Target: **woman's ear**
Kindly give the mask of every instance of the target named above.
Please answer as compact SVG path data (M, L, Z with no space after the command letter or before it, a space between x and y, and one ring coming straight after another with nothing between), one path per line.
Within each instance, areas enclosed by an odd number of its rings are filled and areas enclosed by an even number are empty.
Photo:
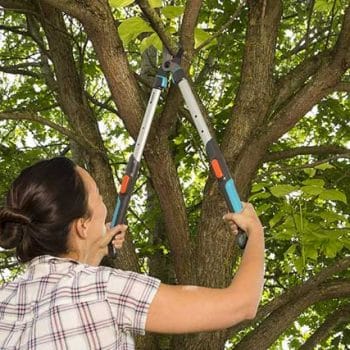
M73 230L79 238L84 239L86 239L88 235L87 232L88 232L89 220L85 218L78 218L80 219L76 219L73 223Z

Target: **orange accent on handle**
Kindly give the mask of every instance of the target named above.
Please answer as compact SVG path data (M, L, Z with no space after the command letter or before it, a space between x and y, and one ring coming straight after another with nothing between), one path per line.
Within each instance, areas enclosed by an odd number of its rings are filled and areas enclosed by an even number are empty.
M128 175L124 175L122 181L120 192L122 194L126 193L130 178Z
M212 168L217 179L221 179L223 177L223 173L219 163L217 159L215 159L211 161Z

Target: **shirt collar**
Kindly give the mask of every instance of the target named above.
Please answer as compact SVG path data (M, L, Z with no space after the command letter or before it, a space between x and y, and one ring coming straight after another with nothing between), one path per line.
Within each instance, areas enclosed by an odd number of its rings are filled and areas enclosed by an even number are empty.
M67 258L63 258L48 255L44 255L36 257L26 264L26 269L22 278L30 280L44 276L50 275L52 273L65 273L76 266L81 264L77 261L72 259Z
M72 263L79 264L79 262L73 259L57 257L49 255L42 255L34 258L30 261L27 264L27 268L30 268L40 264L54 263L52 264L59 263L70 262Z

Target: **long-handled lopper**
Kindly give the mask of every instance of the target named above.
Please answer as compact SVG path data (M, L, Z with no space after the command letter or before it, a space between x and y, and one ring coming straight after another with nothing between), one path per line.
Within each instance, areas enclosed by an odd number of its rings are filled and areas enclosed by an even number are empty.
M181 49L178 54L173 57L166 53L163 62L156 75L139 134L137 138L133 153L130 157L122 181L111 223L111 227L125 223L125 219L126 213L130 199L139 171L141 159L148 135L159 99L161 92L168 86L168 74L171 73L172 79L178 86L189 110L194 123L205 147L207 155L210 161L211 168L230 211L235 212L241 212L243 208L233 180L225 160L220 150L218 145L211 135L208 128L189 83L185 76L184 71L180 65L180 58L182 53ZM247 242L247 235L240 229L237 236L239 246L243 249ZM110 242L108 249L109 256L116 257L116 250Z

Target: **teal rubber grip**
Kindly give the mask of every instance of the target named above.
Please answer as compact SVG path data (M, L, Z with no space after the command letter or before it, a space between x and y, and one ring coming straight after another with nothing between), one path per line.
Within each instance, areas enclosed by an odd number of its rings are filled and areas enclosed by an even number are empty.
M243 209L243 207L232 178L228 180L225 185L225 190L232 206L233 210L233 212L238 213L242 211Z

